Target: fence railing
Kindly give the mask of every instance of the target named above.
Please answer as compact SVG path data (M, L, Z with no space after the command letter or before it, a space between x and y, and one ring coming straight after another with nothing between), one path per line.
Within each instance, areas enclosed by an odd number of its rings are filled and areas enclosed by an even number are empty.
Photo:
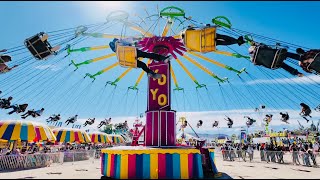
M7 170L15 170L32 168L45 167L49 166L54 163L63 163L63 153L47 153L43 154L38 154L18 155L6 155L0 156L0 171Z
M234 161L255 162L276 163L290 165L294 165L299 164L297 165L313 166L317 167L320 162L320 153L318 152L306 153L308 152L296 151L292 152L286 151L272 151L260 150L262 151L255 150L252 152L237 150L216 150L215 153L217 158L223 158L224 161Z

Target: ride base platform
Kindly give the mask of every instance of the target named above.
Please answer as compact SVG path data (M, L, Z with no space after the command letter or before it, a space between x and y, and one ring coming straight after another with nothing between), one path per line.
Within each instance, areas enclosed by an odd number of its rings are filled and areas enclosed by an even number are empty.
M200 179L204 178L204 174L202 164L202 156L199 149L192 147L183 147L179 146L171 147L163 147L159 148L155 147L135 146L119 146L101 150L101 170L102 178L121 179L195 179ZM211 163L214 163L214 156L213 150L210 154Z

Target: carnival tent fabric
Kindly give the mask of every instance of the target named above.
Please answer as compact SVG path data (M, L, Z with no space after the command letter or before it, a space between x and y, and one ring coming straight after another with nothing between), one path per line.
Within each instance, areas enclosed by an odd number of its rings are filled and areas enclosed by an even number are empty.
M117 144L124 143L125 142L123 137L120 135L113 134L109 134L110 138L111 137L113 144Z
M55 128L57 129L53 129L53 132L56 136L56 140L57 142L70 143L75 143L73 142L82 143L90 143L91 141L89 136L86 132L79 129L65 128Z
M8 120L6 121L1 121L0 124L0 139L12 141L18 140L23 141L54 141L57 139L56 138L51 129L46 125L41 123L24 121L18 120Z
M90 137L92 143L112 143L112 139L108 136L108 134L100 132L93 132L88 134Z

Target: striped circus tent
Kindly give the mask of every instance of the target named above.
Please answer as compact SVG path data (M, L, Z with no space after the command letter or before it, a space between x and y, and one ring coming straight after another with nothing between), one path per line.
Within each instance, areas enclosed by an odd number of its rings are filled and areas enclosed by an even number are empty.
M118 144L125 143L125 142L124 138L120 135L114 134L108 134L111 139L112 139L112 143L114 144Z
M88 134L90 137L92 143L104 143L102 144L108 143L112 143L112 139L108 136L108 134L100 132L93 132Z
M0 139L12 141L35 141L33 142L42 141L54 141L57 139L56 138L52 131L47 125L40 123L28 121L14 120L7 120L5 121L0 121Z
M73 142L82 143L90 143L91 141L89 136L86 132L79 129L65 128L55 128L57 129L53 129L53 132L56 137L56 141L58 142L69 143L75 143Z

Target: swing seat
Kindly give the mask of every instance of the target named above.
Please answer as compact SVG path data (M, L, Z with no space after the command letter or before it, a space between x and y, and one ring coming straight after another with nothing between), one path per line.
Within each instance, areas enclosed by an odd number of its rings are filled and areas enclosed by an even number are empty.
M307 68L309 71L313 70L317 72L318 73L320 73L320 53L317 53L314 58L314 61L312 63L311 62Z
M24 43L25 45L34 57L39 60L43 60L47 58L49 56L55 53L51 50L52 48L48 41L47 40L43 41L41 40L42 36L46 33L39 33L25 40Z
M192 51L204 53L211 52L216 50L216 45L215 41L216 33L216 27L204 27L206 28L198 29L187 29L183 34L182 38L184 42L185 47L189 50Z
M283 49L274 49L264 46L257 46L256 49L253 60L253 64L262 66L261 65L267 68L272 69L276 69L281 67L283 63L283 62L286 58L287 49L281 48Z
M123 67L137 68L137 51L136 47L130 46L123 46L117 45L117 50L116 52L119 63L120 66Z

